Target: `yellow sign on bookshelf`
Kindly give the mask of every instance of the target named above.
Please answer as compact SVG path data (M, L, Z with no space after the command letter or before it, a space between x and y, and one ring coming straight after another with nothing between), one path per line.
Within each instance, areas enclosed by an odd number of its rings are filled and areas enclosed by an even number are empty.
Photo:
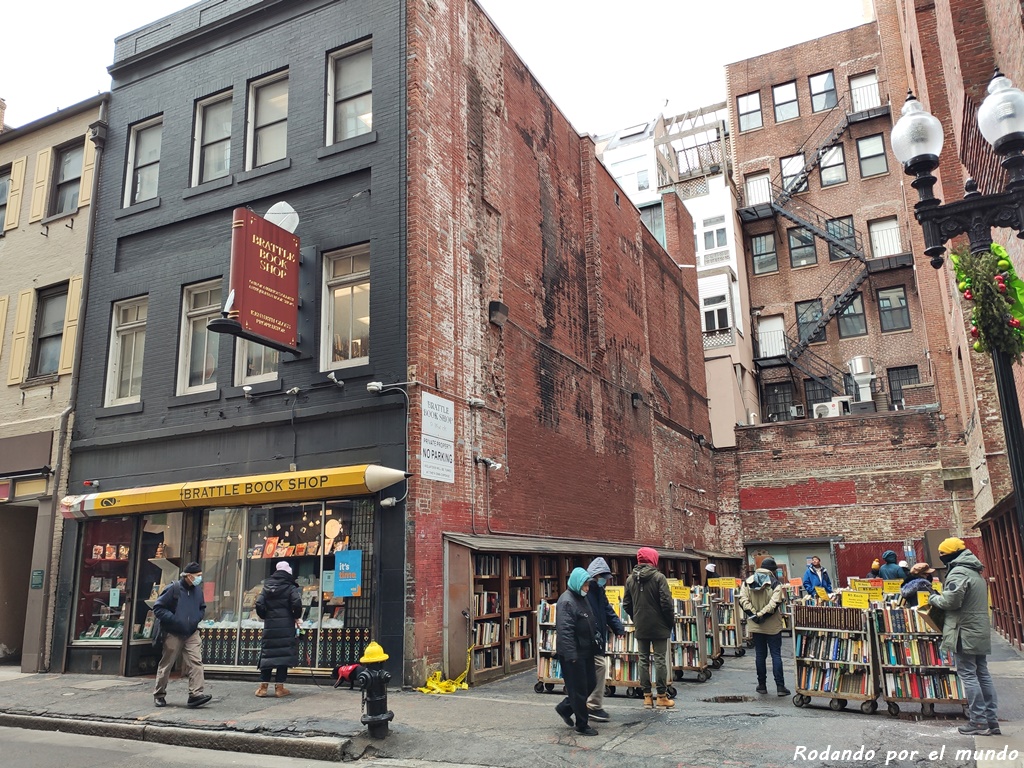
M885 580L883 584L883 592L890 594L899 594L903 583L903 581L899 579L893 580Z
M691 592L690 588L679 584L674 584L670 587L672 599L690 600L691 596Z
M918 591L917 596L918 606L927 606L929 603L930 594L926 591L922 590L923 591Z
M842 607L866 609L869 607L869 597L866 592L850 591L846 591L842 593Z
M735 579L731 577L719 577L719 578L708 579L708 586L716 588L733 588L735 585Z
M815 591L818 597L824 600L828 600L828 594L826 590L820 586L815 587Z
M866 591L871 588L871 584L869 580L859 579L850 579L850 586L853 590L860 591Z
M880 602L884 600L884 592L883 588L872 587L866 590L869 600L874 601Z
M605 594L611 606L616 613L620 613L619 607L624 596L624 586L610 586L605 588Z

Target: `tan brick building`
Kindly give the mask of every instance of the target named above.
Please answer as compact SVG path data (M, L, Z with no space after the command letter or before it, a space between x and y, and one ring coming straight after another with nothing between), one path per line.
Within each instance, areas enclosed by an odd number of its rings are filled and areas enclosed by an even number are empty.
M90 203L93 197L97 155L89 126L99 119L108 97L100 95L0 135L0 219L3 223L0 251L4 283L0 298L0 475L0 592L6 596L0 623L0 659L21 658L23 671L39 671L47 667L53 591L51 568L58 562L60 519L55 513L67 468L65 458L70 425L78 323L85 263L89 247Z

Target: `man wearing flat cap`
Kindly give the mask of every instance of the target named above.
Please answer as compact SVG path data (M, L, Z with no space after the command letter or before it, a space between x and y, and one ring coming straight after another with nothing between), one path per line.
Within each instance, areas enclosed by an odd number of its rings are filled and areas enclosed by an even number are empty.
M202 567L196 562L191 562L185 568L180 579L167 586L154 604L153 611L160 624L160 633L163 640L163 651L157 672L154 690L154 702L157 707L166 707L166 691L171 669L180 657L188 677L188 692L187 708L203 707L213 696L204 693L204 670L202 660L202 644L198 629L199 624L204 618L206 606L201 586L202 580Z

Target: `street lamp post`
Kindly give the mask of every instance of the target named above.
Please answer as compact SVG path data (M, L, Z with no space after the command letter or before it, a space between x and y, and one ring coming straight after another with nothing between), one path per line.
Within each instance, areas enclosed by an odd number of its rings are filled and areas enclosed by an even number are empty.
M968 179L963 200L945 204L932 193L936 179L931 173L938 167L944 132L940 123L910 92L891 136L893 150L907 174L915 177L912 185L918 192L919 200L915 205L915 217L922 226L926 249L932 268L942 269L945 243L958 236L967 234L972 254L986 253L992 245L992 227L1016 230L1018 238L1024 239L1024 92L1016 88L997 69L988 88L988 94L978 111L979 129L998 157L1009 178L1005 191L993 194L980 194L973 179ZM1024 538L1024 428L1012 370L1012 361L1005 351L993 347L991 351L1010 468L1018 528Z

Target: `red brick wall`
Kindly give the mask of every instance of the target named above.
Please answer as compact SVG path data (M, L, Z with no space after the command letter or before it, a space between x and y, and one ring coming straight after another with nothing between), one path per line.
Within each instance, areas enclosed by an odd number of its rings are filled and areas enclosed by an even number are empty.
M521 534L592 539L672 547L708 543L716 521L710 451L693 438L710 434L694 274L679 268L640 222L639 214L595 158L592 140L578 135L473 1L450 3L443 14L428 0L408 3L408 285L409 377L457 404L455 484L412 479L408 512L407 679L417 683L442 660L443 532ZM674 197L666 201L668 252L679 261L693 260L692 223L683 206ZM488 323L487 302L500 298L510 309L503 330ZM419 387L412 387L411 446L419 445ZM503 469L489 472L472 460L476 453L503 463ZM468 396L484 398L487 408L471 411L465 404ZM680 504L704 505L691 516L678 509Z

